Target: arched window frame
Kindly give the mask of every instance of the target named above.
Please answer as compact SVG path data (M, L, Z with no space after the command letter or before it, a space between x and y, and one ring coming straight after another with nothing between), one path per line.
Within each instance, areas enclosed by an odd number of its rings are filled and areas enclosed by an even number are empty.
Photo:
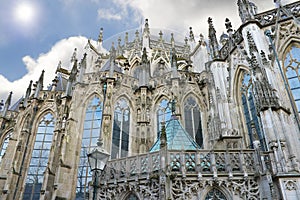
M112 137L111 158L112 159L125 157L129 155L130 130L131 126L130 122L131 116L131 111L130 107L129 102L126 97L120 97L116 102L114 108L113 132Z
M81 143L80 154L78 166L77 177L76 198L85 198L88 194L88 184L92 179L92 174L88 162L87 155L91 150L97 146L97 142L101 132L101 123L102 119L103 103L102 99L95 94L91 96L86 100L86 106L84 110L84 116L83 129Z
M249 71L245 70L241 70L240 74L240 77L238 85L238 101L240 105L241 111L240 111L243 119L243 123L245 126L244 130L248 133L248 146L246 147L254 148L254 144L253 143L255 139L259 139L262 151L267 149L264 135L263 130L261 124L261 120L259 116L259 113L256 108L255 101L252 88L253 88L253 85L251 75ZM256 133L258 138L254 138L254 130Z
M223 191L218 188L213 187L212 189L211 187L210 191L209 189L205 196L204 200L216 199L221 200L228 200L228 196L227 198L226 196L223 192Z
M201 112L200 107L195 96L190 94L184 99L183 106L184 104L183 108L185 129L201 148L203 145L203 134L202 125ZM187 127L190 122L192 124L189 124L192 127ZM197 116L198 115L199 120L195 119Z
M286 49L284 54L283 55L282 63L284 75L288 85L289 92L293 99L292 105L298 113L298 120L300 117L300 42L293 42L289 44L289 45Z
M50 151L52 145L53 137L55 126L55 120L54 115L50 112L45 112L39 120L35 136L35 141L34 139L33 147L25 181L23 196L23 200L32 199L39 199L41 193L41 189L44 181L44 173L46 170L48 162Z
M9 143L9 141L13 133L13 131L10 131L5 134L4 135L3 139L1 143L0 154L0 163L1 163L3 156L4 156L7 149L7 147Z

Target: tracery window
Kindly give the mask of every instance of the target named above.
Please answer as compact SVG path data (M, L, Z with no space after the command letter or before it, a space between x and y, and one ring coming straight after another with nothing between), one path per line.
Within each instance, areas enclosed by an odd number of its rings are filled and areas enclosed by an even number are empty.
M130 193L125 199L126 200L138 200L138 198L134 193Z
M219 190L215 188L214 188L210 190L207 194L205 198L205 200L227 200L227 199L223 193Z
M296 108L299 114L300 114L300 48L293 45L286 55L284 63L284 69L285 73L289 86L290 91L294 99Z
M157 137L159 137L159 133L161 129L161 122L166 122L170 120L171 118L172 113L169 103L169 101L165 99L164 99L162 100L161 100L157 110L157 133L158 133Z
M248 145L252 148L254 148L253 144L254 140L259 140L261 145L261 149L265 149L265 140L264 136L262 132L260 119L257 112L255 105L252 87L252 81L251 77L249 73L244 73L242 83L241 91L242 105L245 119L248 132L249 139L250 141L250 145Z
M42 186L44 177L44 173L47 167L47 164L51 147L55 121L51 113L47 113L41 120L38 127L35 140L34 147L32 153L25 183L25 188L23 196L23 200L39 200Z
M84 124L82 139L81 151L79 163L78 167L77 182L76 199L84 199L88 193L88 182L92 180L92 174L89 167L88 162L87 155L93 148L97 146L96 144L100 134L102 115L102 107L103 105L99 97L95 96L90 100L86 110Z
M2 159L2 158L4 155L6 151L8 144L10 138L12 134L12 132L8 132L10 133L6 134L6 136L5 136L1 146L0 153L0 164Z
M184 105L184 109L185 127L186 131L189 133L192 138L196 141L199 146L202 146L203 142L202 130L201 123L201 114L200 109L194 98L191 96L189 96L185 101Z
M130 120L130 109L127 101L123 98L120 98L115 105L114 117L113 130L112 146L111 157L113 159L117 158L126 157L128 154L129 140Z

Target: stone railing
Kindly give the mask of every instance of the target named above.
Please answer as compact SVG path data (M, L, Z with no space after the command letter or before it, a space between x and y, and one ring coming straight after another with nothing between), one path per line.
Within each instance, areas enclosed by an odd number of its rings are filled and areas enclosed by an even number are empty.
M268 11L255 15L255 18L260 24L264 26L268 26L274 24L275 24L277 17L277 9L273 9L273 10ZM285 10L287 11L289 15L292 15L296 17L300 16L300 2L298 1L284 6ZM287 16L287 13L283 12L282 13L282 9L279 14L279 21L280 21L292 16Z
M185 177L185 176L210 177L226 176L229 177L253 175L257 170L257 155L254 150L239 150L217 151L200 150L198 151L163 151L145 154L119 159L109 161L101 177L101 181L106 183L113 182L121 182L129 180L142 179L148 179L154 174L163 172L167 174Z

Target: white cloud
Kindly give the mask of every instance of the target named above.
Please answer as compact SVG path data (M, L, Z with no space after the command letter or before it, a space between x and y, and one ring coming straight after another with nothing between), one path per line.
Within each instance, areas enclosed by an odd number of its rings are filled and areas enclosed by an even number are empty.
M102 19L111 20L121 20L122 18L121 14L115 13L116 12L112 9L98 9L97 14L98 12L98 18Z
M87 43L88 39L79 35L78 37L72 37L58 41L47 53L41 55L36 59L29 56L23 57L23 61L28 71L28 73L20 79L15 81L11 82L4 77L5 76L0 75L0 100L2 99L6 100L8 95L10 91L13 91L13 100L12 104L24 95L29 84L30 80L37 81L42 71L45 70L44 83L44 90L51 83L55 76L55 72L59 61L62 61L62 68L71 69L70 60L75 48L77 48L77 57L79 61L83 55L83 49Z

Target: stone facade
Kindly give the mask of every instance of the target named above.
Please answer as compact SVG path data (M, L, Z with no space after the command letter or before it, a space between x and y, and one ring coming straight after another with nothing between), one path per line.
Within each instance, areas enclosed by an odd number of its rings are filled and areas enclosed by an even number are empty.
M44 71L37 82L29 84L24 97L11 107L11 93L1 108L0 129L1 152L0 179L0 199L50 199L54 200L71 199L227 199L299 199L300 193L300 118L300 62L299 1L261 14L256 13L256 6L247 0L238 0L238 8L243 24L234 32L229 19L224 20L227 34L223 34L219 42L217 38L212 19L208 19L209 36L207 41L202 35L195 37L191 27L189 36L183 41L177 41L172 33L167 41L162 30L157 36L153 36L147 19L141 34L137 30L130 42L128 32L124 36L124 43L119 37L109 51L103 48L103 28L96 43L88 40L84 55L77 55L76 48L72 57L70 71L59 65L51 87L43 88ZM187 150L184 143L180 149L169 149L172 133L164 134L164 121L167 127L171 116L175 117L200 147L196 150ZM95 147L98 137L103 141L103 147L110 153L111 157L101 174L92 174L88 167L86 154ZM149 152L156 140L160 140L160 150L153 152Z

